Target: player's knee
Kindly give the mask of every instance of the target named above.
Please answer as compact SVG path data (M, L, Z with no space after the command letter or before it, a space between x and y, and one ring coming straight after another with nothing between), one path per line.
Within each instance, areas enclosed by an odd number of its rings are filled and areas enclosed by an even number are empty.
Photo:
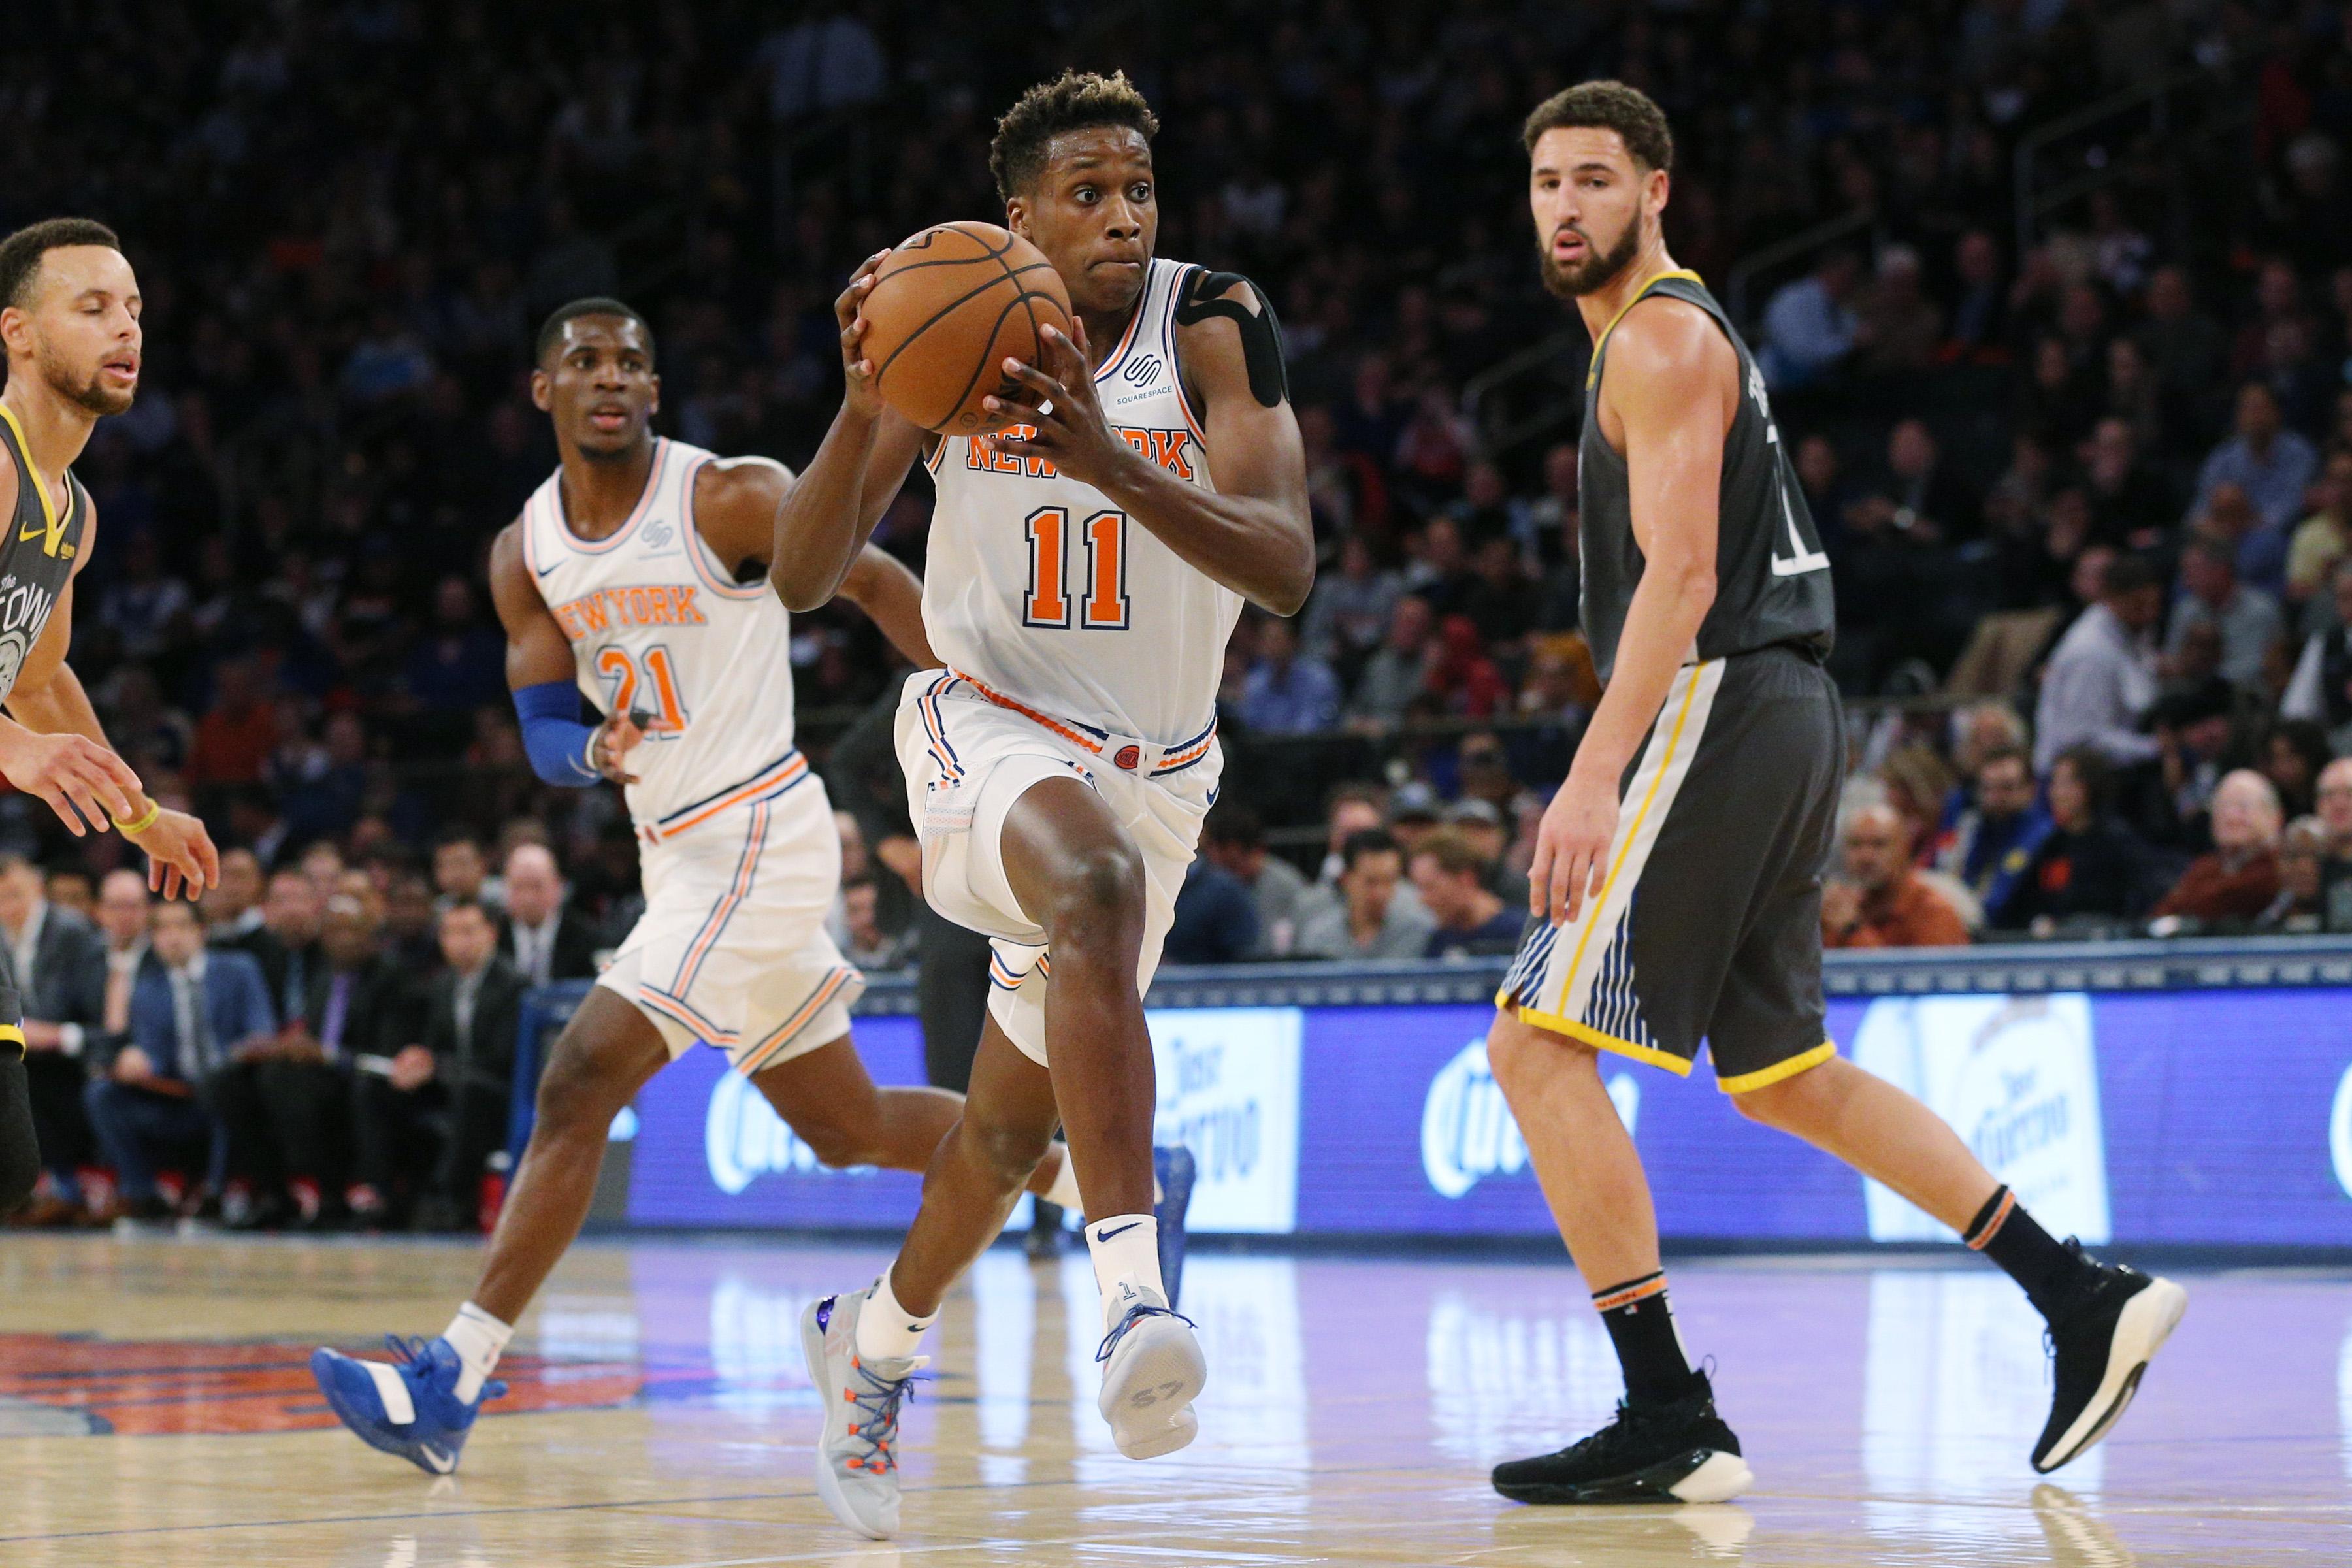
M568 1035L560 1038L541 1075L536 1097L536 1121L554 1133L570 1131L583 1125L604 1130L625 1102L625 1092L612 1080L614 1076L600 1066L592 1051L578 1045L575 1037Z
M1808 1072L1732 1095L1734 1105L1742 1116L1766 1126L1786 1129L1804 1122L1816 1086Z
M1531 1094L1541 1083L1564 1073L1596 1072L1597 1052L1579 1042L1538 1029L1513 1018L1499 1018L1489 1031L1486 1045L1489 1070L1508 1101Z
M794 1121L793 1131L821 1164L835 1170L879 1163L879 1148L868 1131L842 1120Z
M1053 920L1048 927L1057 947L1092 936L1106 936L1130 925L1139 928L1144 902L1145 876L1139 855L1129 846L1115 845L1088 849L1071 858L1059 873L1054 893Z
M1025 1184L1044 1156L1050 1142L1050 1134L1040 1136L1032 1129L974 1120L968 1111L961 1128L965 1150L1006 1189Z

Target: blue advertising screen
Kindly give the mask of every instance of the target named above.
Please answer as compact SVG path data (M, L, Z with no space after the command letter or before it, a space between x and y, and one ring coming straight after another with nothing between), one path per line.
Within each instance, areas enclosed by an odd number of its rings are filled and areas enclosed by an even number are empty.
M2100 1242L2352 1247L2352 993L2334 986L2272 989L1887 996L1832 1001L1829 1029L1843 1053L1927 1100L2056 1233ZM1517 1126L1486 1066L1484 1005L1166 1008L1150 1013L1160 1090L1157 1136L1192 1147L1202 1169L1191 1222L1201 1233L1398 1236L1549 1236L1552 1227ZM1743 1120L1703 1065L1689 1079L1604 1056L1601 1079L1649 1169L1662 1234L1684 1240L1845 1243L1950 1240L1949 1231L1806 1144ZM910 1173L824 1171L715 1052L697 1049L654 1080L640 1098L627 1213L639 1225L897 1227L913 1213L919 1179ZM919 1081L919 1032L912 1018L860 1018L856 1037L877 1080Z

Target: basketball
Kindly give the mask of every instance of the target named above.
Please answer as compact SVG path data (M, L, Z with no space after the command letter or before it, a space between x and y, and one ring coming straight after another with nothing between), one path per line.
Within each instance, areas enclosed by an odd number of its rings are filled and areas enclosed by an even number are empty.
M954 222L923 229L896 247L880 264L864 304L866 357L877 367L877 390L892 409L926 429L950 435L976 435L1007 424L982 407L986 395L1021 397L1024 389L1004 378L1000 365L1007 356L1034 364L1041 357L1043 326L1071 331L1071 308L1065 287L1051 265L1031 243L1002 227L982 222Z

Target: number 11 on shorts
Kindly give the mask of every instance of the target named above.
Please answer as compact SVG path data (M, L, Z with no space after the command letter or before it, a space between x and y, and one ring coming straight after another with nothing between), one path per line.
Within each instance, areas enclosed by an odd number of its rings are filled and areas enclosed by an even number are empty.
M1127 629L1130 625L1126 574L1128 514L1107 509L1086 517L1078 531L1083 545L1083 598L1076 606L1076 629ZM1039 508L1024 520L1029 550L1029 579L1024 605L1024 624L1031 627L1073 628L1073 604L1068 585L1069 514L1066 507Z

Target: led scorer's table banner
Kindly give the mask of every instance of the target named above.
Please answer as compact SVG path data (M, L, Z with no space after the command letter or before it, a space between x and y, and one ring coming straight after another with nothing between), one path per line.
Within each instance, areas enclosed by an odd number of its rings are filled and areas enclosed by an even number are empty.
M2210 942L1978 950L1834 959L1829 1030L1843 1053L1927 1100L2053 1229L2090 1242L2352 1247L2352 942L2310 939L2257 946ZM1485 1060L1493 969L1486 966L1171 971L1150 1012L1160 1085L1157 1138L1192 1148L1202 1167L1191 1223L1201 1233L1392 1236L1548 1236L1551 1228L1519 1134ZM1923 1214L1805 1145L1740 1119L1704 1066L1689 1079L1605 1058L1602 1079L1650 1169L1663 1233L1687 1240L1845 1243L1950 1239ZM625 1219L645 1226L896 1227L912 1213L919 1178L891 1172L825 1172L717 1052L697 1049L656 1078L615 1132L627 1141ZM879 1081L919 1081L921 1040L905 988L880 983L856 1025L858 1045Z

